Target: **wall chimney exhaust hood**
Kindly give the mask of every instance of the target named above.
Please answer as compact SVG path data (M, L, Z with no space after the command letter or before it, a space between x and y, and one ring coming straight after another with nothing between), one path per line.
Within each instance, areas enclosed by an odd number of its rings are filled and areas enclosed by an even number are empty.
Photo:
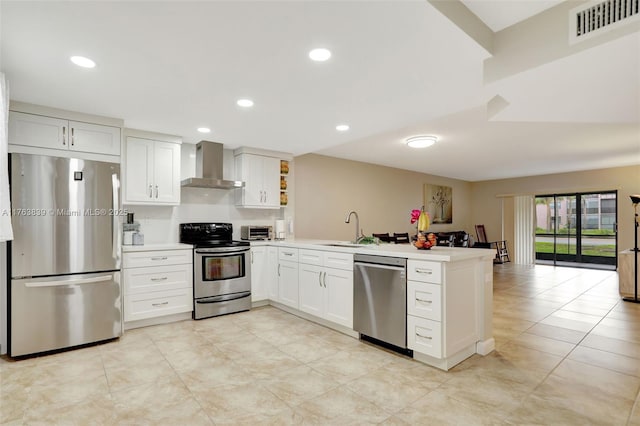
M220 189L230 189L241 188L245 186L245 182L239 181L223 180L223 145L219 143L207 141L202 141L196 144L196 176L182 180L180 186L185 187L213 188Z

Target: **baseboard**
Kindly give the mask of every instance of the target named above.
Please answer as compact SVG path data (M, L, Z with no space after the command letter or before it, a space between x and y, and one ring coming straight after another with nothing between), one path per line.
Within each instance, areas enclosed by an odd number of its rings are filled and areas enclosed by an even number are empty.
M269 301L270 305L281 310L299 317L337 331L354 338L359 339L359 334L352 329L346 327L306 313L274 301Z
M175 314L152 318L145 319L134 321L125 322L124 327L125 330L130 330L132 329L150 326L164 324L191 319L192 319L192 312L185 312L181 313Z
M495 338L491 338L486 340L476 342L476 353L480 355L485 356L495 350Z

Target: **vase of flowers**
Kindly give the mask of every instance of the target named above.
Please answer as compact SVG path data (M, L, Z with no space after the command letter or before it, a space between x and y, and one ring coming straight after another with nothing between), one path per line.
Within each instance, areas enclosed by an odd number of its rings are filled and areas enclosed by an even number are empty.
M424 205L420 210L416 209L412 210L411 215L410 224L416 224L416 239L414 243L415 247L419 249L430 249L435 243L425 235L430 225L430 218L428 213L424 211Z

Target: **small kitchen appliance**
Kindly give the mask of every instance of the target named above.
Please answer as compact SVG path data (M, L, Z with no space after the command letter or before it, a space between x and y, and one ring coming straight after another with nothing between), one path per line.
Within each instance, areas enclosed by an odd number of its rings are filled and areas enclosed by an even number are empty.
M194 304L193 319L197 320L251 309L251 267L249 257L249 242L232 240L233 229L231 223L182 223L180 227L180 242L193 245L194 284Z
M274 239L277 240L284 240L286 235L285 228L285 221L283 220L276 220L275 223L275 230Z
M241 226L241 240L269 240L272 238L273 230L272 226L260 226L251 225L247 226Z

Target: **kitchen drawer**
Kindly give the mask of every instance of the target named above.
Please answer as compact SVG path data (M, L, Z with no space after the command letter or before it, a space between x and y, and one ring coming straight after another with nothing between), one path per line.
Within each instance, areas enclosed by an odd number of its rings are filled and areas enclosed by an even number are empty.
M183 264L192 264L193 250L160 250L158 251L152 251L130 252L124 253L123 260L123 268L129 268L172 265Z
M124 316L125 321L132 321L186 312L191 312L193 309L193 303L192 288L184 288L175 290L126 295L124 305L125 309Z
M295 248L279 248L278 253L279 251L279 260L298 262L299 254L299 250Z
M438 262L426 261L419 261L410 259L407 263L407 276L408 280L418 281L438 284L442 284L442 264Z
M323 261L323 265L326 267L345 270L353 270L353 254L349 253L329 252L324 252Z
M299 249L298 256L299 263L321 266L323 265L323 252L318 250ZM280 258L283 260L291 260L289 259L284 259Z
M132 294L176 289L190 287L192 286L192 280L193 272L192 265L176 265L123 269L125 294Z
M442 336L441 323L439 322L413 316L414 315L407 315L407 340L408 348L421 353L437 358L442 358Z
M414 315L419 317L436 321L441 321L442 304L441 299L441 285L412 281L408 281L407 286L407 314Z

